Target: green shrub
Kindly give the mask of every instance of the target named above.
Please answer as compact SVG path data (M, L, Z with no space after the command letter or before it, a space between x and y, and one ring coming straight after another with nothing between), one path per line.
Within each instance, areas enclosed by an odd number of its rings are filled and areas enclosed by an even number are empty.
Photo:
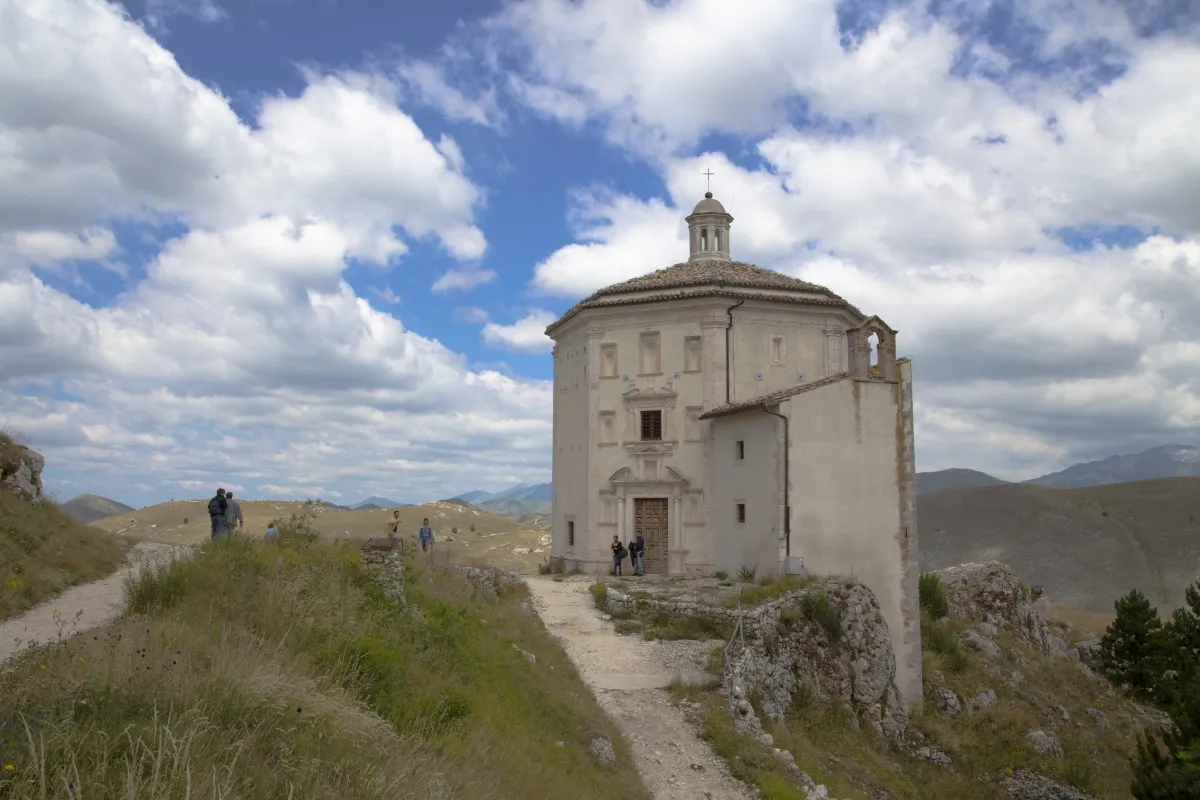
M815 591L804 596L801 607L806 617L820 625L827 633L831 641L838 641L842 633L842 622L840 612L830 602L824 591Z
M589 587L595 606L602 611L607 611L607 595L608 587L606 583L602 581L598 581Z
M946 588L936 573L928 572L920 574L919 581L919 605L934 620L941 619L949 615L949 602Z
M753 583L755 579L757 571L757 565L753 566L743 566L739 568L738 573L739 580L744 583Z

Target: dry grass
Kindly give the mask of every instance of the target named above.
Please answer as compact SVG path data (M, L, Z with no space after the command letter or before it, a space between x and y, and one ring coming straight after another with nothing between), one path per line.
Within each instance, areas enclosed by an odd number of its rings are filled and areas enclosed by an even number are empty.
M1051 604L1040 612L1045 619L1064 625L1069 629L1080 633L1089 632L1101 637L1115 618L1115 613L1084 610L1059 604Z
M992 663L972 653L925 651L925 681L953 688L963 701L964 711L959 717L944 716L929 703L910 719L910 726L947 751L957 765L953 772L900 752L862 726L855 728L845 711L805 695L794 696L790 715L782 725L763 720L777 747L791 750L798 764L836 797L863 800L879 796L933 800L1008 800L997 784L1006 770L1021 767L1072 784L1102 800L1127 800L1131 778L1128 763L1139 727L1129 702L1080 670L1078 663L1064 659L1052 660L1017 644L1003 634L995 639L1005 649L1002 658ZM678 686L675 691L700 703L703 732L737 776L760 788L765 798L803 798L767 747L733 730L725 700L709 690ZM1064 758L1036 755L1026 735L1038 729L1056 734L1064 748ZM988 687L995 691L999 701L991 708L971 710L970 699ZM926 639L954 642L963 625L955 625ZM1089 708L1100 710L1110 723L1106 728L1086 713ZM1022 673L1024 680L1011 688L1007 681L1014 669ZM925 627L941 627L927 619ZM709 667L719 675L719 663Z
M473 559L503 569L513 569L529 574L534 573L549 551L549 534L543 527L453 503L438 502L417 506L400 508L401 533L409 538L415 537L424 517L430 518L439 551L453 554L454 560ZM201 544L210 537L211 529L205 500L175 500L97 521L94 526L135 539L157 541L172 544ZM362 539L388 535L393 509L374 509L346 511L318 505L313 524L329 539ZM302 511L304 503L293 501L245 501L239 499L245 521L241 534L259 537L270 522Z
M357 561L357 547L337 544L262 546L235 540L206 545L192 560L146 576L129 588L131 616L116 625L22 656L14 672L0 679L0 751L12 770L0 765L0 798L69 797L167 797L392 798L648 798L628 762L627 749L560 649L525 605L525 590L488 600L463 581L430 573L415 559L407 571L411 613L399 613ZM587 751L595 735L609 735L618 754L618 767L600 767ZM531 664L520 650L536 655Z
M1166 612L1182 604L1184 588L1197 578L1196 564L1200 561L1200 477L1141 481L1076 489L1059 489L1029 484L955 489L922 496L918 505L921 570L926 571L974 561L998 560L1010 566L1027 585L1043 585L1048 599L1067 606L1110 613L1116 598L1136 587Z
M118 568L123 559L123 548L115 538L99 530L77 524L52 502L48 501L39 506L32 506L7 491L0 490L0 620L12 617L70 586L105 576Z

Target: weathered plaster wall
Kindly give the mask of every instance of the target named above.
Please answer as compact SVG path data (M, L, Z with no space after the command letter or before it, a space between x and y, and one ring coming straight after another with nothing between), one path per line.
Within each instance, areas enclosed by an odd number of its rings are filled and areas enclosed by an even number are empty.
M897 682L910 708L921 701L920 633L915 574L917 568L910 488L905 487L911 448L911 404L904 405L904 387L901 383L847 379L796 396L782 404L791 420L791 453L792 555L804 556L806 569L812 574L849 576L861 581L874 592L889 628L897 663Z
M735 576L742 567L754 567L759 576L780 573L782 557L782 420L761 411L753 410L713 420L713 465L719 478L714 485L710 526L715 538L715 568ZM737 506L745 504L745 524L737 523ZM738 459L738 441L743 442L744 458Z
M552 529L551 555L564 557L570 561L585 560L598 550L594 541L596 537L589 529L588 476L589 464L587 410L586 337L580 329L558 341L554 355L554 393ZM575 520L575 540L573 546L568 543L568 520Z
M782 312L780 306L759 302L749 302L734 311L731 363L735 379L731 393L732 402L749 399L785 389L843 371L846 358L843 330L851 324L848 319L816 309L793 308L790 313ZM779 353L772 340L781 339Z

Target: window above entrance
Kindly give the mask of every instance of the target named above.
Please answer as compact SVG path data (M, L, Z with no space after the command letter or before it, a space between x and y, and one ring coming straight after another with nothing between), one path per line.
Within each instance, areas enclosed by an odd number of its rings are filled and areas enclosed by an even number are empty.
M641 441L661 441L663 437L662 411L657 409L655 410L642 410L640 413L640 437Z

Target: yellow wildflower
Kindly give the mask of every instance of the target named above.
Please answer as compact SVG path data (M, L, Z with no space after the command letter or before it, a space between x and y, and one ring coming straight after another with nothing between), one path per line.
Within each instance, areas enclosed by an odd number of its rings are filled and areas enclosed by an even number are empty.
M15 766L11 764L6 764L5 766L5 770L8 771L15 771Z

